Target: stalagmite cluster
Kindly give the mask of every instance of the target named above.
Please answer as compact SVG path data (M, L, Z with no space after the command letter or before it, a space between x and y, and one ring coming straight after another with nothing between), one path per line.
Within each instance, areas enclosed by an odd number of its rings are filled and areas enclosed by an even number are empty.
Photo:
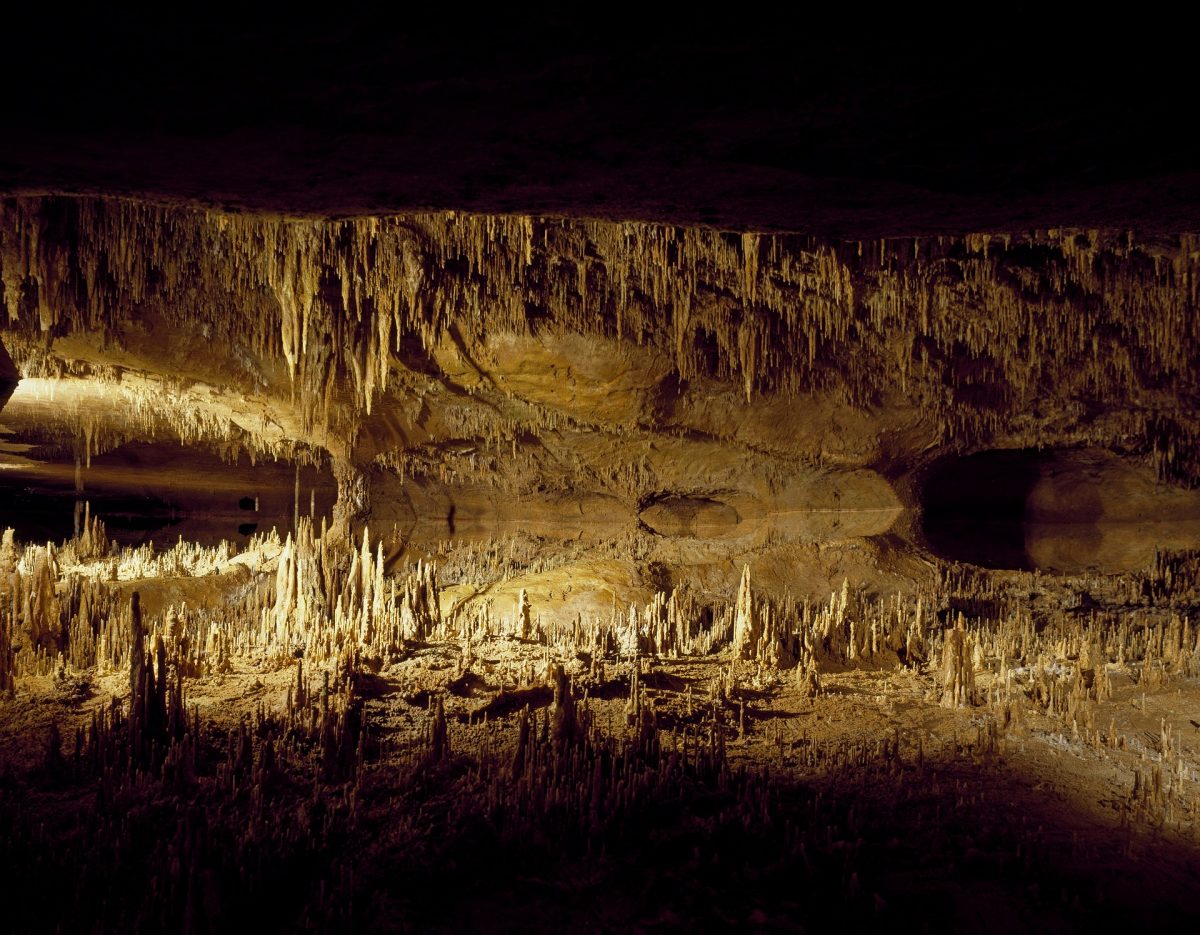
M1166 556L1141 575L1053 582L1027 574L995 575L955 566L915 594L876 598L843 585L818 605L757 593L748 565L733 600L712 606L683 590L570 626L535 624L531 598L523 590L511 620L444 617L436 569L426 563L389 573L367 535L355 542L301 517L294 534L261 536L237 556L227 547L190 561L191 571L227 590L217 607L175 606L159 596L173 575L190 576L183 560L132 582L120 576L90 515L79 538L60 545L17 547L10 532L0 548L6 606L0 618L0 684L13 706L48 685L93 685L81 709L51 715L37 771L53 787L93 788L100 824L79 827L81 855L122 849L152 873L148 895L110 902L106 924L209 926L274 883L264 858L304 861L317 895L292 905L298 924L347 923L360 885L313 861L325 840L368 833L393 797L444 784L446 797L390 822L369 859L423 859L422 826L448 809L486 819L496 845L541 838L563 860L592 859L622 837L632 816L682 793L685 823L698 821L705 795L726 796L720 819L790 855L815 893L831 873L843 873L845 911L871 914L888 883L887 861L868 847L845 865L838 841L852 840L864 817L842 811L841 794L904 774L887 807L905 808L906 788L949 781L960 807L984 817L983 790L956 776L973 760L1022 762L1029 744L1062 745L1108 759L1129 790L1114 814L1134 848L1144 826L1185 831L1200 813L1198 764L1172 715L1151 713L1150 702L1200 675L1200 634L1191 621L1200 587L1200 557ZM835 731L825 740L769 720L772 696L818 715L860 686L885 698L897 690L945 712L937 741L899 728L876 747ZM2 851L9 869L52 842L38 826L20 823L8 792L0 804L9 834ZM67 914L121 870L89 861L82 888L59 908ZM830 788L781 823L769 817L802 778L810 790ZM113 820L132 795L161 803L131 825ZM997 845L1049 854L1045 844L1017 829ZM1075 589L1093 596L1086 615L1062 600ZM1027 605L1030 587L1047 592L1035 626ZM1154 719L1153 743L1127 720L1132 713ZM152 831L158 844L136 857L133 837ZM206 700L223 684L227 701Z

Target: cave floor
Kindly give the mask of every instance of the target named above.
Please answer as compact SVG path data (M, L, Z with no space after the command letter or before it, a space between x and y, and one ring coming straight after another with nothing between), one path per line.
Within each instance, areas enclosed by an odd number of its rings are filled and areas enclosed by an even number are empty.
M14 834L5 857L19 882L36 882L10 862L23 854L40 866L74 867L73 851L119 841L119 863L85 873L64 906L130 874L149 873L167 891L170 877L151 869L167 838L175 861L198 845L180 831L208 807L208 834L228 848L240 834L261 849L193 858L211 894L182 896L165 917L209 921L235 911L278 930L328 924L378 930L681 930L704 924L785 932L835 924L866 929L1069 931L1100 924L1186 923L1199 890L1200 692L1193 636L1171 649L1186 601L1145 588L1151 574L1073 577L977 571L930 590L916 607L890 599L904 615L965 607L973 684L959 704L946 700L949 649L933 640L906 662L886 647L820 651L793 669L768 666L723 647L695 655L625 652L584 629L534 624L528 638L513 635L520 619L491 621L472 637L406 639L385 655L362 653L347 678L312 655L251 649L229 654L220 671L179 678L184 706L195 723L189 778L172 781L172 755L154 772L120 780L94 758L109 756L95 719L127 703L130 671L112 665L23 675L0 706L0 815ZM330 710L355 711L358 742L344 770L328 745L337 728L319 726ZM150 609L181 592L169 577L132 581ZM247 577L207 578L235 617ZM139 904L126 896L110 900L98 930ZM1063 622L1085 620L1103 648L1088 648ZM113 838L89 814L125 813ZM1159 646L1137 654L1137 632ZM1176 569L1173 588L1186 594L1188 579ZM238 768L247 736L258 748ZM285 896L297 879L317 887ZM52 723L63 741L47 753ZM30 914L16 928L39 928ZM254 574L275 575L266 560Z

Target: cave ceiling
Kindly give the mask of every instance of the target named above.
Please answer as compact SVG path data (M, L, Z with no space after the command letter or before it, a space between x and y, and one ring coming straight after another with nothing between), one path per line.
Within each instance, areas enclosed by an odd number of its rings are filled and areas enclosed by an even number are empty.
M99 197L25 196L0 204L0 258L8 351L22 377L3 414L10 428L54 436L88 472L92 457L133 441L165 439L222 453L229 461L285 459L330 470L339 488L337 521L370 528L396 554L435 548L445 538L536 532L560 541L623 542L673 581L696 577L720 591L734 586L741 563L758 554L802 583L816 548L842 555L809 585L815 593L858 563L890 588L909 577L926 544L907 517L920 505L917 476L937 459L989 449L1097 449L1140 472L1146 518L1186 520L1195 513L1190 493L1158 490L1157 481L1196 482L1196 305L1200 287L1200 241L1185 233L1140 239L1128 232L1079 229L848 241L636 222L443 212L321 220ZM1094 501L1082 523L1117 517L1113 505ZM651 586L627 568L628 588Z

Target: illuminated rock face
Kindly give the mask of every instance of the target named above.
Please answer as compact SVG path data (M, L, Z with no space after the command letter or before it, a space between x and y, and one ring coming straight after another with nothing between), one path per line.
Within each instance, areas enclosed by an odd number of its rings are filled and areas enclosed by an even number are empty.
M0 270L7 345L26 380L5 411L6 424L72 444L77 462L132 439L166 439L252 457L333 463L341 494L337 522L369 526L395 553L432 548L441 540L528 533L563 541L639 540L641 552L675 575L735 588L742 563L773 551L868 543L908 527L897 518L920 505L909 476L944 452L1086 445L1120 452L1144 476L1194 483L1198 476L1197 306L1200 302L1200 240L1183 235L1143 242L1119 232L1078 231L844 242L641 223L439 213L331 220L281 218L100 198L19 198L0 201Z

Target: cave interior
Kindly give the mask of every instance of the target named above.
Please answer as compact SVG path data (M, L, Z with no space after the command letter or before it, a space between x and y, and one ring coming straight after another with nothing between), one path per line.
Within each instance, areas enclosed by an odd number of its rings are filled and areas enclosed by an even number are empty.
M835 12L769 26L577 24L570 16L502 17L465 36L432 16L401 25L353 11L323 32L267 19L172 24L105 9L48 30L33 17L0 67L15 88L0 154L0 856L7 931L519 931L1102 930L1115 925L1194 926L1200 889L1200 150L1186 128L1187 51L1155 26L1110 27L1053 12L937 40L890 14L856 27ZM1119 62L1139 78L1096 79Z

